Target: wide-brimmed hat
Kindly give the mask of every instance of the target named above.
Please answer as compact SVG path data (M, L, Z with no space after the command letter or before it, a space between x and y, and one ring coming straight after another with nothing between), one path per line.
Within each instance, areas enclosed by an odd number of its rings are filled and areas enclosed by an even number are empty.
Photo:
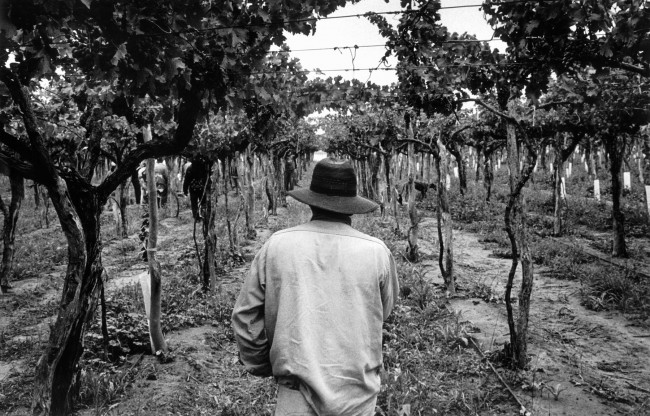
M326 210L346 214L361 214L370 212L378 208L378 204L365 198L357 196L357 181L353 166L348 161L325 158L318 162L314 168L309 189L301 188L291 191L287 194L300 202Z

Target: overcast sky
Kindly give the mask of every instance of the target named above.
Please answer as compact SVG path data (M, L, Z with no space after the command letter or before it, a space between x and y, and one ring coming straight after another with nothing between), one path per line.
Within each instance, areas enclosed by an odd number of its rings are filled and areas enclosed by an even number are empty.
M306 70L322 69L325 77L340 75L346 79L356 78L364 82L368 80L378 84L386 85L397 81L395 71L378 70L371 73L367 68L376 68L385 51L384 47L363 47L371 45L382 45L386 42L378 33L378 29L365 18L353 18L329 19L318 21L315 36L293 35L288 36L287 43L291 49L295 51L292 55L299 59ZM467 33L476 35L478 39L492 39L492 30L483 17L478 6L469 8L445 9L440 11L442 24L446 26L450 32ZM337 16L363 14L369 11L379 12L396 11L401 9L399 0L391 0L387 3L383 0L362 0L361 2L338 10L330 16ZM442 0L441 7L481 4L482 0ZM504 50L503 43L497 41L489 43L492 47ZM351 49L334 50L334 47L352 47L356 45L360 47L351 54ZM397 23L399 16L393 15L384 15L388 20ZM298 51L313 48L329 48L329 50L309 51ZM395 61L391 60L389 65L394 67ZM310 74L311 79L319 75ZM347 69L349 71L329 71ZM353 67L358 70L352 72Z

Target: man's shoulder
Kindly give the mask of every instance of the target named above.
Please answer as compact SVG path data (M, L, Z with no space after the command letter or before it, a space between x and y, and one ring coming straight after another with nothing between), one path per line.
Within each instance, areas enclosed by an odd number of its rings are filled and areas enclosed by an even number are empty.
M380 246L385 249L388 250L384 242L379 239L361 232L346 224L324 221L311 221L300 225L277 231L270 237L275 240L294 237L296 234L305 233L316 233L337 235L343 237L360 239Z

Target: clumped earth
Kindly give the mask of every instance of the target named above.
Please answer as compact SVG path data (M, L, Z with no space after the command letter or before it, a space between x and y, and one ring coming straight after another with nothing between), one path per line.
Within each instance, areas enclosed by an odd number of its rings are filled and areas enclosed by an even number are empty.
M412 264L405 260L405 237L394 232L391 220L374 215L355 217L354 226L387 242L397 259L402 288L400 301L384 328L384 366L377 415L508 415L529 413L533 415L646 415L650 413L650 324L644 302L631 296L625 299L600 294L592 280L601 275L619 276L621 267L601 262L579 251L584 237L601 238L578 224L573 234L556 243L548 238L535 238L537 258L529 335L531 360L528 370L515 373L503 365L501 351L509 336L503 299L505 281L511 263L500 223L503 213L498 191L491 206L481 208L472 194L456 200L454 244L459 295L448 297L437 267L437 234L433 196L420 204L424 218L420 225L421 262ZM137 206L130 209L132 235L126 239L115 239L110 215L106 213L104 261L109 278L106 289L108 344L104 347L98 316L86 335L76 415L272 415L276 385L271 378L260 379L249 375L241 367L229 322L232 306L253 256L271 232L309 220L307 208L289 199L287 206L266 220L258 213L257 237L248 241L241 236L239 248L231 249L224 226L219 229L220 259L219 287L205 294L200 288L195 243L201 244L200 226L195 234L190 211L185 208L178 217L166 217L161 223L158 257L163 267L163 324L170 351L165 364L151 354L139 280L147 268L139 258ZM58 227L38 228L27 210L20 224L13 294L0 297L0 413L11 415L29 414L34 367L56 316L56 306L65 268L65 243ZM645 252L647 241L641 237L632 240L639 253ZM575 250L557 249L562 244L574 245ZM220 219L226 214L220 201ZM644 285L636 281L638 293Z

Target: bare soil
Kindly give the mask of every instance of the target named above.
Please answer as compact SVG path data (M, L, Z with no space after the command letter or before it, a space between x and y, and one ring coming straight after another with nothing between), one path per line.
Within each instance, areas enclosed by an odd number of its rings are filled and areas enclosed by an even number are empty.
M580 304L580 282L546 278L543 269L536 268L529 336L530 370L519 374L498 367L499 372L532 415L563 415L590 416L622 414L633 415L650 415L650 331L632 324L619 312L590 312ZM166 334L175 360L162 366L152 355L132 356L126 365L130 371L137 372L135 380L120 400L101 414L119 415L123 414L158 415L165 408L165 414L211 414L242 403L270 414L275 390L272 380L247 376L237 364L236 346L226 328L230 316L217 316L213 325L205 325ZM499 351L509 338L503 297L504 287L511 261L495 257L480 241L477 234L454 230L454 253L460 294L450 300L450 305L468 324L470 335L480 343L481 350L488 355ZM0 338L12 328L16 328L35 308L25 308L32 300L37 304L56 302L65 266L58 266L36 278L14 282L15 291L10 295L0 297ZM138 284L138 275L146 269L144 263L133 259L140 243L134 235L123 241L115 240L106 245L103 258L110 277L106 290L109 294L121 287ZM188 211L183 211L180 218L166 218L161 226L159 260L173 264L180 252L194 249L186 245L192 229ZM242 247L248 262L222 277L220 290L224 297L232 297L238 290L251 258L274 229L281 228L291 212L280 208L278 217L273 217L257 230L259 236ZM436 219L426 218L421 224L421 248L431 284L443 287L437 266ZM29 325L4 342L19 344L27 338L47 339L53 316L46 315L36 325ZM32 372L21 358L0 358L0 382L7 382L17 375ZM98 414L96 408L79 411L80 416ZM30 414L27 408L12 410L11 415ZM12 400L0 392L0 400Z
M586 309L580 302L580 282L547 278L544 269L536 268L530 315L529 338L530 370L519 375L503 370L504 376L529 411L534 415L563 415L588 416L621 414L632 415L648 415L650 411L650 330L633 325L619 312L596 312ZM478 235L454 229L454 257L460 290L459 296L451 300L452 309L462 314L462 319L470 322L474 330L472 334L480 343L482 350L488 353L498 351L509 340L507 318L503 297L511 260L495 257L479 240ZM434 219L425 219L420 227L427 229L426 235L435 232L436 223ZM434 266L429 273L432 283L443 286L442 278ZM437 255L437 247L425 244L422 251L426 255ZM514 288L520 287L521 279L519 270ZM437 267L437 258L424 261ZM559 393L555 399L552 389Z

